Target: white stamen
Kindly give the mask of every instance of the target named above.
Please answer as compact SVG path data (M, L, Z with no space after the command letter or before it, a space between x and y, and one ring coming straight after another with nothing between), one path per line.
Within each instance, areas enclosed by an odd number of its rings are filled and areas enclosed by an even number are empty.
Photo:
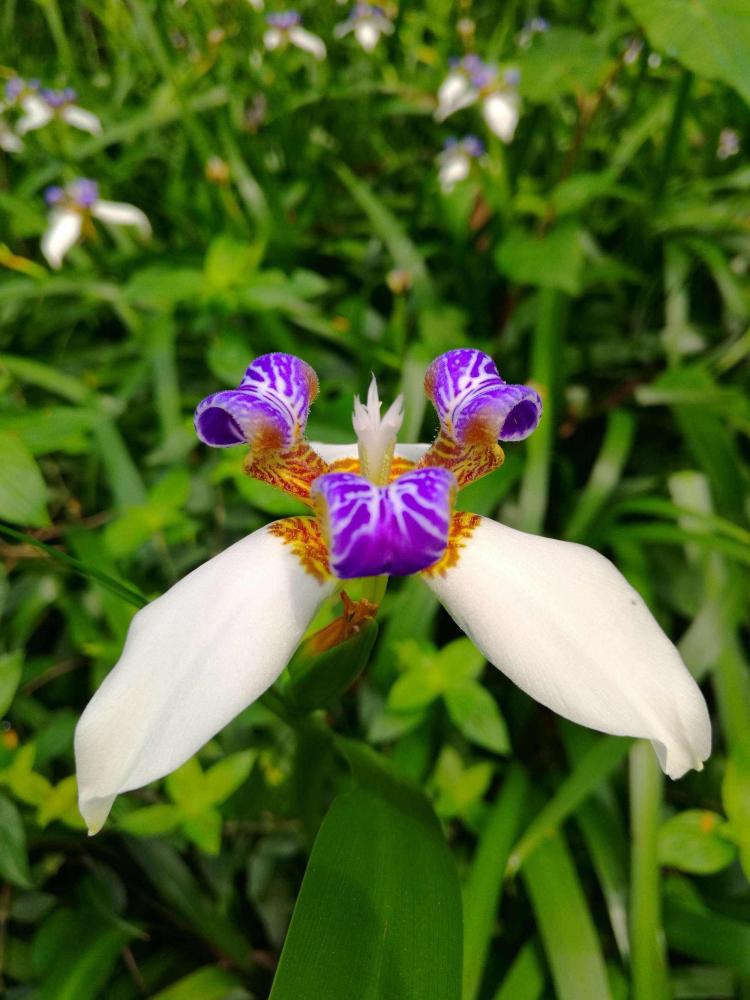
M376 379L373 375L368 391L366 406L361 403L359 396L354 396L353 427L358 439L358 450L361 474L377 485L385 485L388 481L397 435L403 420L403 395L399 395L381 418L380 412L381 402L378 395Z

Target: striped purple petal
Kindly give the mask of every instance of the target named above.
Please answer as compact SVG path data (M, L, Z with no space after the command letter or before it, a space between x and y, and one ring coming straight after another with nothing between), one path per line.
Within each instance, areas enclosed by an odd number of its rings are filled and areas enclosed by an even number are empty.
M300 438L304 430L312 403L317 395L318 381L314 370L302 360L292 355L281 353L271 353L256 358L247 369L238 389L222 391L208 396L198 405L195 415L195 427L199 438L209 446L224 447L247 442L257 448L277 449L290 447Z
M346 473L330 473L320 476L313 484L311 493L328 539L330 567L335 575L343 579L383 575L406 576L426 568L441 559L448 543L453 501L457 487L455 477L448 470L435 467L408 472L386 487L378 487L358 475Z
M493 440L518 441L527 437L536 429L542 414L542 403L539 394L532 388L522 385L509 385L503 381L492 358L486 353L473 349L457 349L443 354L432 362L425 376L425 391L435 406L443 432L459 444L472 444Z

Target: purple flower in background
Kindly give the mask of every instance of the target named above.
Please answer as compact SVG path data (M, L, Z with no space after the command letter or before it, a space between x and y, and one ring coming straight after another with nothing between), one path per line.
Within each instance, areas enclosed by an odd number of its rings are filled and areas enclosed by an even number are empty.
M319 386L314 370L301 359L281 352L262 356L251 363L238 387L209 395L196 407L195 426L199 439L213 447L248 446L244 471L307 504L311 515L285 518L261 528L198 568L133 617L121 657L87 707L77 727L75 741L80 809L92 833L102 828L116 795L142 786L176 769L278 679L323 602L340 591L347 615L354 605L342 589L345 580L417 573L488 660L537 700L577 723L606 732L651 739L663 769L675 779L703 762L710 752L710 721L700 690L641 598L607 559L585 546L528 535L481 516L454 512L455 492L503 465L502 441L520 441L535 431L543 406L534 388L505 383L491 357L475 349L458 349L439 356L427 369L424 388L436 410L441 428L433 444L396 445L403 414L401 396L383 414L374 377L365 404L355 397L353 420L356 442L342 445L308 443L304 429Z
M519 79L518 70L508 69L502 75L496 66L484 62L475 54L469 54L457 61L452 61L450 71L438 90L435 119L440 122L456 112L479 102L487 125L493 133L506 143L512 140L520 114L520 103L517 91Z
M473 162L484 154L484 145L479 138L474 135L469 135L460 140L451 137L445 141L444 148L437 158L438 166L438 177L441 188L444 193L450 193L457 184L469 177Z
M528 48L536 35L546 33L550 27L549 21L543 17L537 16L527 20L518 36L517 42L520 48Z
M44 127L54 118L58 118L75 128L95 135L101 133L102 127L98 116L80 107L75 103L77 96L76 91L69 87L57 90L39 87L36 81L32 81L20 90L16 99L23 112L16 126L19 135ZM14 84L14 89L18 90L18 84L12 79L8 84Z
M88 219L94 218L107 224L135 226L145 238L152 232L148 219L140 209L128 203L114 202L101 199L97 182L87 178L78 178L64 187L54 185L47 188L44 193L45 200L51 210L47 226L40 245L42 253L51 267L59 270L66 254L81 237Z
M353 32L355 37L363 49L368 53L373 51L382 35L390 35L393 31L393 24L380 6L364 3L357 3L348 18L336 26L334 30L335 37L341 38Z
M321 38L302 27L302 17L297 11L292 10L283 12L265 15L268 27L264 34L264 43L266 50L271 51L284 48L290 44L313 55L317 60L323 60L326 55L326 46Z
M725 160L737 155L740 151L741 145L739 133L735 130L730 128L723 128L720 133L718 142L717 155L718 159Z

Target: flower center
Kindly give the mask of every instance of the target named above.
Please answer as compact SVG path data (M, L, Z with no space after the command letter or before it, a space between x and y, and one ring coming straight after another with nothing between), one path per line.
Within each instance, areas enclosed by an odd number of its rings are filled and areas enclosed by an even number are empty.
M362 404L358 395L354 400L353 427L358 439L358 453L361 475L377 486L385 486L389 480L396 441L403 419L403 396L399 395L381 418L380 411L381 403L379 399L376 380L373 376L368 392L366 404Z

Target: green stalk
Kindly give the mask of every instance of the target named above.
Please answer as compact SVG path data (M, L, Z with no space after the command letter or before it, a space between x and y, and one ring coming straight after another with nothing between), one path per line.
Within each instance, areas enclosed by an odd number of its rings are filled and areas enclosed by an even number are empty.
M43 10L46 21L57 51L60 62L63 68L70 68L73 64L72 52L65 31L57 0L38 0Z
M630 912L631 978L632 1000L666 1000L669 994L663 930L661 924L660 891L660 876L657 851L657 841L663 785L663 779L652 750L647 742L641 741L632 748L630 755L631 847L631 901Z
M539 389L544 405L544 413L538 429L527 441L527 459L519 497L519 529L538 534L542 529L548 504L551 455L555 436L561 347L567 315L567 299L560 291L542 288L538 294L537 319L533 336L531 382Z
M660 201L676 162L685 122L693 76L689 70L684 69L680 78L675 96L672 117L664 148L661 167L657 175L653 196L655 202Z

